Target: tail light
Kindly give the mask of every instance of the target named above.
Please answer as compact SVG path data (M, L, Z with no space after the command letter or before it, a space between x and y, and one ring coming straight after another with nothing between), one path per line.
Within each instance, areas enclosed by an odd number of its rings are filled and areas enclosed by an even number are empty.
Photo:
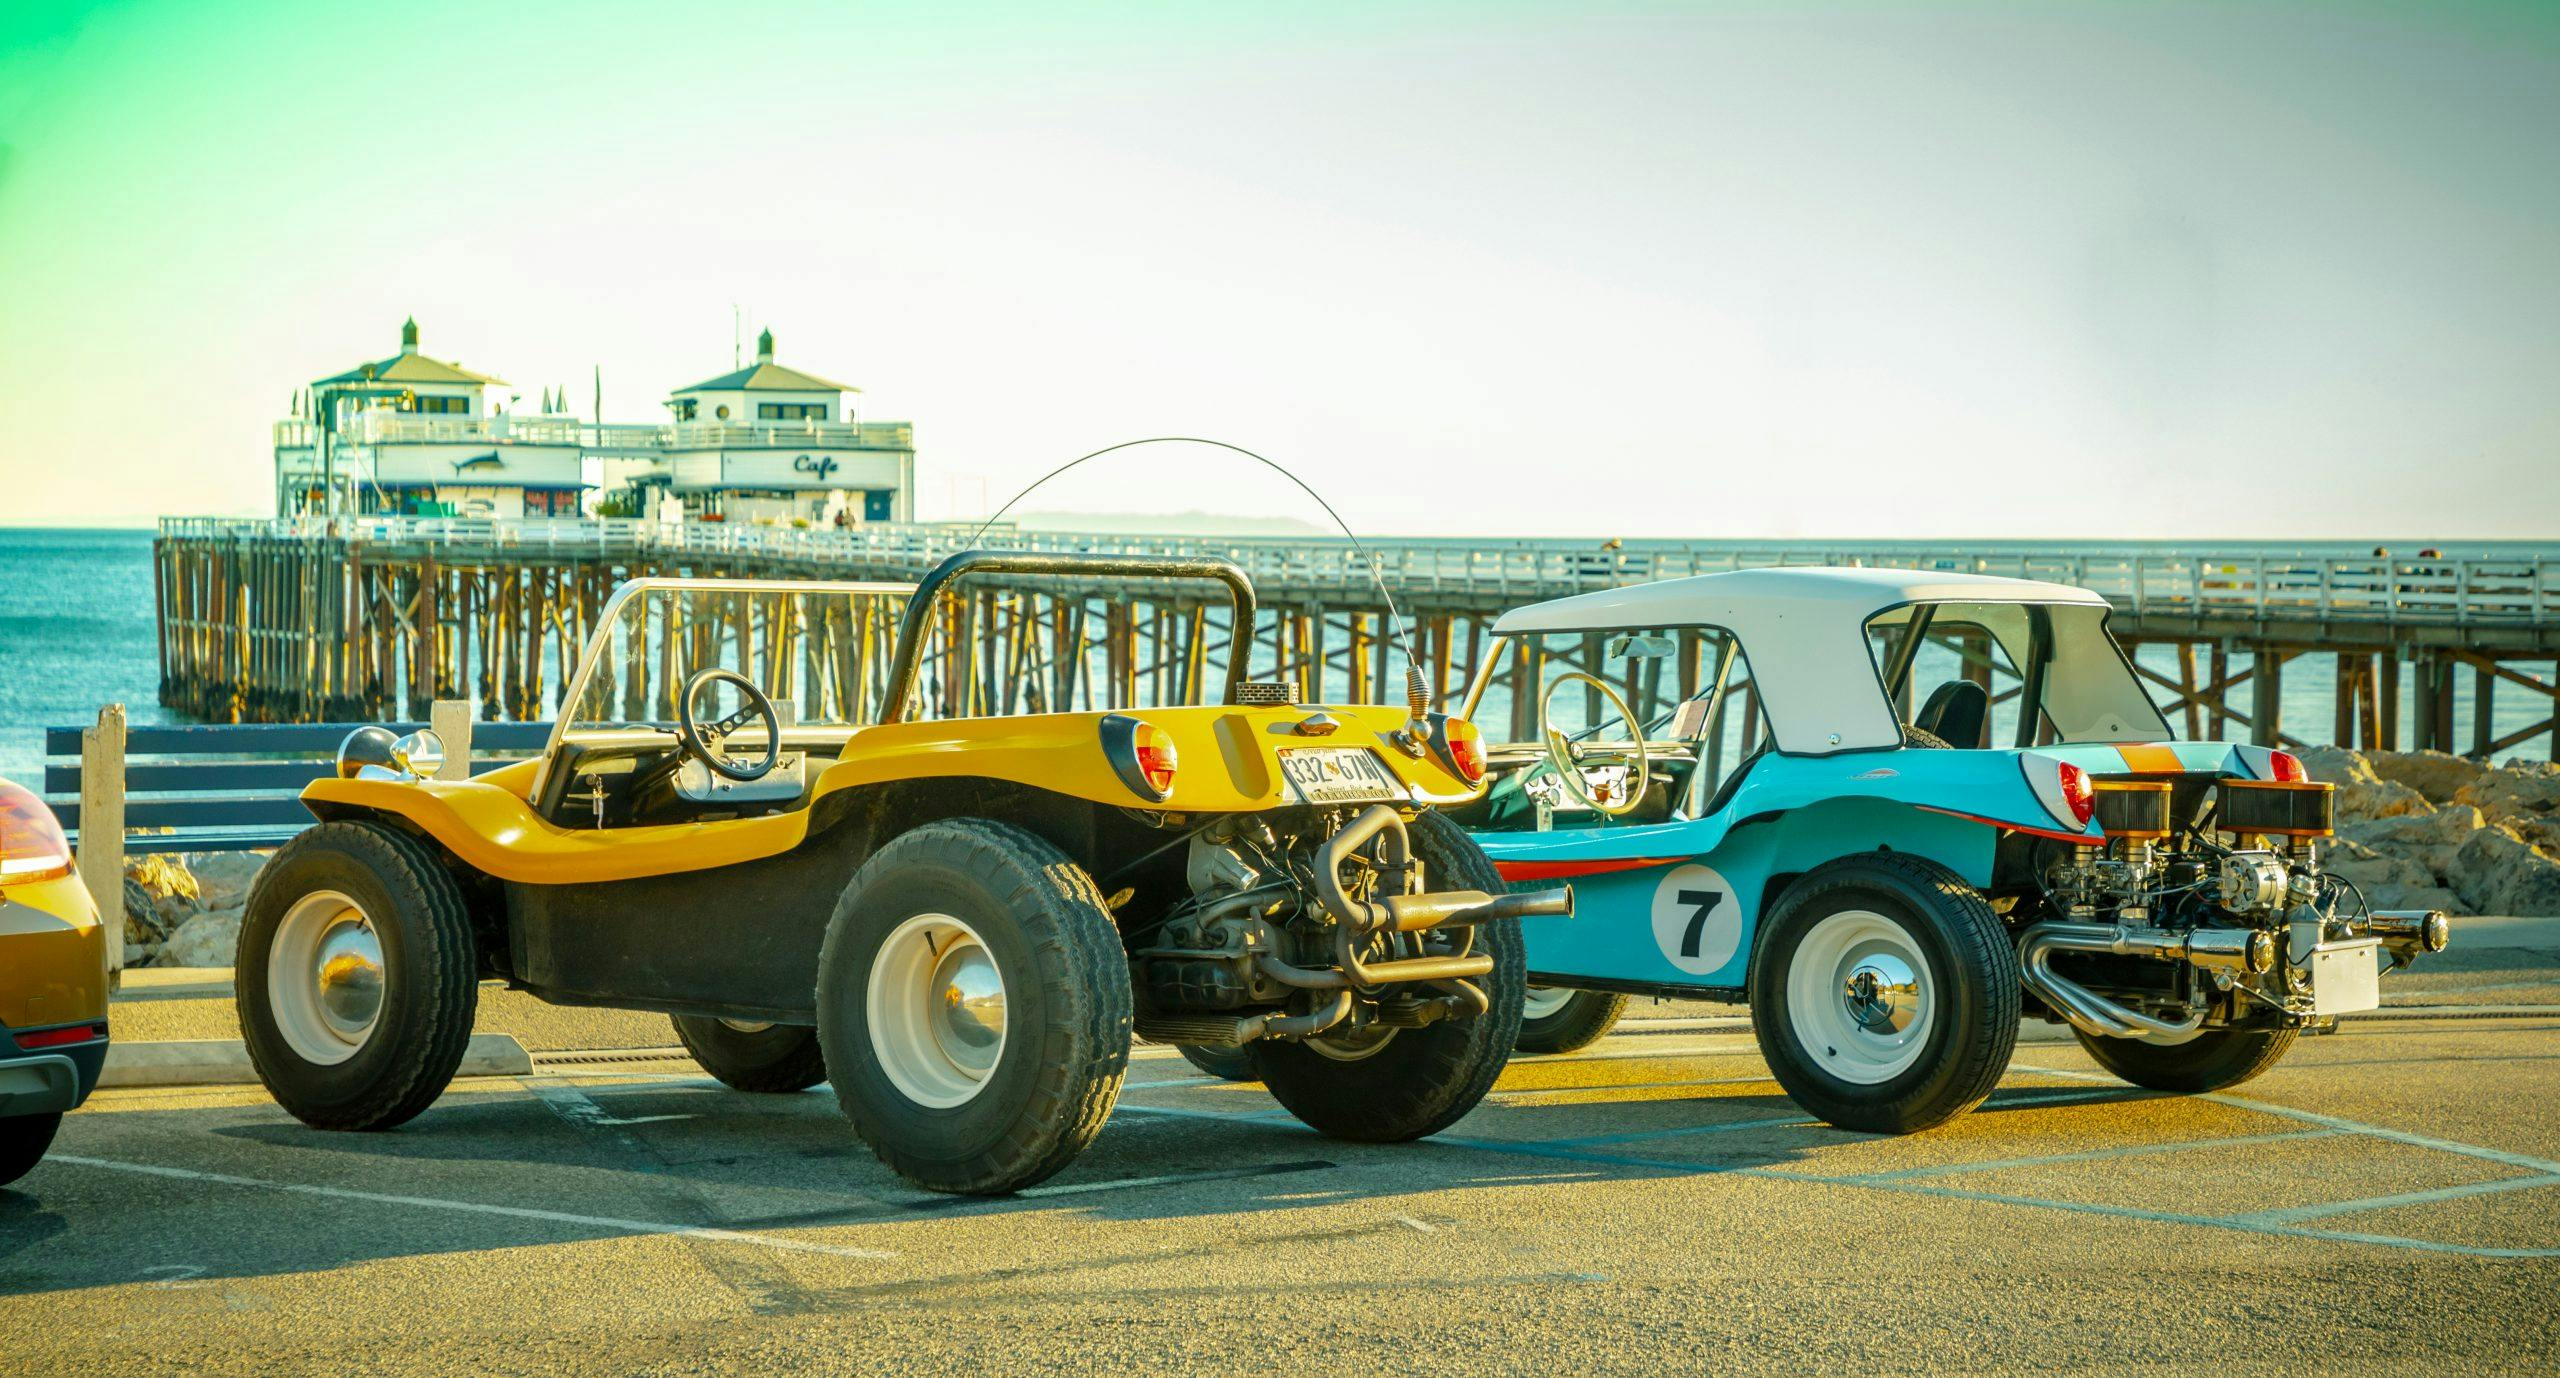
M2022 773L2044 809L2058 822L2075 831L2085 829L2095 814L2094 786L2087 773L2076 765L2033 755L2019 757Z
M1108 714L1101 720L1100 731L1104 754L1125 787L1153 803L1169 798L1179 763L1178 752L1170 733L1126 714Z
M1481 783L1486 773L1486 760L1480 729L1467 720L1434 714L1431 719L1433 726L1433 744L1444 765L1470 785Z
M1179 763L1177 748L1169 734L1150 724L1140 723L1134 744L1140 774L1158 796L1169 795Z
M2087 773L2076 765L2066 762L2061 764L2059 772L2061 792L2073 818L2082 826L2091 822L2094 810L2094 791Z
M15 1041L23 1051L80 1044L106 1038L108 1031L107 1026L101 1022L61 1028L15 1034Z
M53 813L37 795L5 779L0 779L0 885L49 880L73 873L72 851Z

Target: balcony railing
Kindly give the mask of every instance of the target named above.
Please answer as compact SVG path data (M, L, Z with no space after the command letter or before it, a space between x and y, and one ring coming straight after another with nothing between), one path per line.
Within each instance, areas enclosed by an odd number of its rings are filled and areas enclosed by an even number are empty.
M768 448L859 448L912 449L912 423L880 423L785 421L744 423L731 421L677 422L661 429L666 436L660 443L673 450Z
M654 424L593 424L562 416L519 415L453 416L369 410L352 414L335 434L340 444L437 443L576 445L591 449L622 452L763 449L868 449L913 450L912 423L785 421L750 423L719 421ZM316 426L306 419L286 419L273 424L273 443L277 449L309 449L316 445Z

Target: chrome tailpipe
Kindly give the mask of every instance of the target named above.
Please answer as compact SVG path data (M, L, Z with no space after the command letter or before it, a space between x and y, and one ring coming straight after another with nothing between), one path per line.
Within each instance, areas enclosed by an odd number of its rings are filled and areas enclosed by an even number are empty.
M2395 960L2395 969L2408 967L2421 955L2441 953L2450 945L2450 922L2446 913L2434 910L2388 910L2371 912L2362 923L2363 936L2380 938Z
M2278 957L2275 935L2258 929L2202 928L2188 932L2092 923L2048 922L2031 926L2021 934L2019 952L2022 985L2079 1030L2092 1035L2164 1043L2183 1041L2201 1029L2206 1010L2194 1005L2185 1018L2173 1021L2146 1015L2096 993L2051 969L2051 958L2058 952L2105 953L2187 963L2201 970L2231 977L2261 974L2272 969Z

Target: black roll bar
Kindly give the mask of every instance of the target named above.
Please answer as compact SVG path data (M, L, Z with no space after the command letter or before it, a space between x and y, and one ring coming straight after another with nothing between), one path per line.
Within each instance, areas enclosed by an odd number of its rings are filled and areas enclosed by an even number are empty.
M913 691L930 615L946 587L966 575L985 574L1092 576L1206 580L1221 582L1229 593L1233 614L1225 701L1234 704L1249 665L1257 600L1248 574L1231 560L1201 556L1132 556L986 550L955 553L940 563L918 584L903 615L877 721L883 725L903 721Z

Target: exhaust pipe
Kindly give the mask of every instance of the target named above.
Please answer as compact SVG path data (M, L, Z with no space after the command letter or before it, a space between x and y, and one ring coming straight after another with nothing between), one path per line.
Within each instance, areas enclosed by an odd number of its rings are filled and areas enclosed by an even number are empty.
M1314 971L1286 964L1267 954L1257 959L1264 972L1285 983L1309 988L1370 987L1391 982L1462 980L1491 973L1492 959L1484 954L1364 961L1359 950L1364 938L1380 932L1415 932L1474 924L1505 917L1570 916L1572 905L1571 887L1498 896L1471 890L1401 894L1412 873L1412 852L1407 828L1392 806L1372 805L1318 849L1313 881L1319 901L1335 921L1337 971ZM1382 900L1367 902L1352 899L1340 881L1341 866L1372 838L1382 838L1379 867L1392 889Z
M2429 910L2395 910L2370 913L2364 926L2367 935L2381 939L2391 952L2398 967L2410 966L2419 955L2441 953L2450 945L2450 920L2444 912Z
M2091 1035L2165 1043L2181 1041L2201 1028L2205 1010L2195 1006L2184 1020L2166 1021L2140 1013L2092 991L2051 969L2051 956L2062 951L2105 953L2184 962L2203 970L2234 975L2256 975L2272 969L2277 957L2275 935L2260 930L2208 928L2186 932L2085 923L2048 922L2029 927L2021 936L2019 956L2022 983L2073 1026Z

